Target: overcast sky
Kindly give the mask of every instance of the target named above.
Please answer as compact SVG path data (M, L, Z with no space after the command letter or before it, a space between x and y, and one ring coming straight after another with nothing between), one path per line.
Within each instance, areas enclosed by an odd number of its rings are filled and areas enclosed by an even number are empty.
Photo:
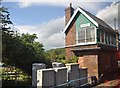
M49 49L63 47L65 46L65 37L63 32L62 32L65 26L65 8L68 7L70 2L74 3L72 4L75 10L78 6L79 6L88 11L96 16L100 18L110 25L110 26L114 28L114 18L116 18L118 22L118 5L120 5L120 3L116 3L119 1L117 0L108 0L111 2L102 2L98 0L98 2L92 2L94 1L88 2L83 2L78 0L74 0L74 2L72 2L72 0L65 2L63 0L58 2L57 0L53 0L50 2L47 0L46 1L46 2L42 0L38 1L36 0L32 1L26 0L19 0L13 1L15 0L11 0L11 2L8 0L7 0L1 4L9 9L11 21L14 23L14 30L16 30L20 32L21 33L28 33L32 34L33 33L37 34L38 38L37 42L38 41L44 45L45 49ZM118 27L118 23L117 24L117 29Z

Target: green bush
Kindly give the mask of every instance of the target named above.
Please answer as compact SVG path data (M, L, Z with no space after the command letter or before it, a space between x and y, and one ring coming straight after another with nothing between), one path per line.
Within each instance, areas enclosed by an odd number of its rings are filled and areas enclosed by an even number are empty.
M59 61L65 64L68 63L77 63L78 59L78 57L74 56L72 57L71 58L66 60L66 59Z

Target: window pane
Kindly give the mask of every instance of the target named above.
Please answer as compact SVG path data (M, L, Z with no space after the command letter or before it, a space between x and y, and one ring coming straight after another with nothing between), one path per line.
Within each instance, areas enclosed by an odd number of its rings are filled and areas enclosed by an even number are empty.
M97 29L97 42L100 42L100 29Z
M94 42L95 40L95 28L91 27L92 28L87 28L86 31L86 42Z
M95 42L95 28L93 27L88 27L84 28L80 29L82 30L78 30L77 34L78 32L78 43L82 43Z
M111 40L110 39L110 34L108 34L108 43L109 45Z
M114 35L114 44L116 47L116 35Z
M116 46L116 35L111 35L111 44Z
M104 43L104 32L102 30L101 33L102 43Z
M108 34L109 33L105 32L105 43L108 44L109 44L108 38Z
M78 43L85 43L85 29L82 29L78 31Z

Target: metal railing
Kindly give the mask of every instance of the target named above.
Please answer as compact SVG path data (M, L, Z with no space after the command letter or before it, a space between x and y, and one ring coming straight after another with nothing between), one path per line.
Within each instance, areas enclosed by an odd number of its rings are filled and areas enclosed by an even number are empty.
M87 80L87 82L89 78L91 81L91 77L83 77L85 78L80 78L72 80L71 80L68 82L58 85L57 85L53 87L50 88L54 88L65 87L73 87L78 88L89 85L91 84L88 82L85 83L78 86L79 85L74 85L77 83L75 82L80 82L82 80Z

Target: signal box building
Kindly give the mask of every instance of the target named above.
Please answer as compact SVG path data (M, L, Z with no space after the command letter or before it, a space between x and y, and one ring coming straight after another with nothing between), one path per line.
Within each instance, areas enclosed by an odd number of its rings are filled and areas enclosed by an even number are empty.
M98 79L102 74L102 80L110 79L116 76L118 66L117 65L117 58L116 53L118 45L117 41L118 39L118 31L117 31L113 29L107 24L102 20L93 15L87 11L79 7L74 11L74 10L70 4L70 7L66 8L65 11L66 25L64 29L65 37L66 35L65 41L66 45L65 50L66 48L66 59L69 59L74 56L74 55L78 57L78 62L82 68L85 67L89 68L88 69L88 76L96 76Z

